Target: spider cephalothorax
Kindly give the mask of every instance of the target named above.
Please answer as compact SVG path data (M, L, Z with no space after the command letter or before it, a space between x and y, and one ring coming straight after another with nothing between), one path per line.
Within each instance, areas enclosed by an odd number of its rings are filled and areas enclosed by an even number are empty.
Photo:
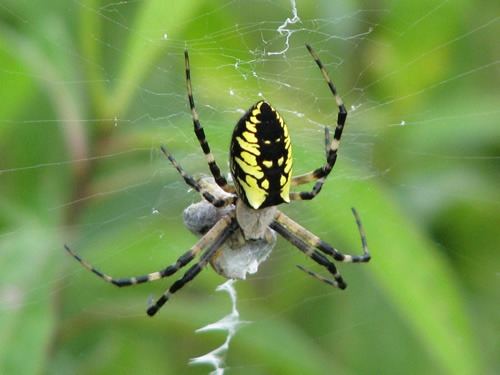
M239 277L240 272L227 271L228 262L218 264L217 260L223 251L235 251L244 247L247 255L266 258L269 249L261 253L255 250L255 245L260 243L264 247L272 243L275 231L317 263L326 268L333 277L333 281L303 267L297 266L302 270L328 284L344 289L346 285L335 265L327 256L342 262L369 262L370 256L361 223L356 211L352 209L360 232L364 253L358 256L344 255L278 210L277 205L295 200L311 200L319 193L337 158L337 153L347 114L345 107L321 62L310 46L306 45L324 77L339 109L334 135L330 140L329 128L325 125L325 140L326 162L323 166L305 174L292 177L292 155L290 138L285 122L275 109L265 101L259 101L246 112L238 122L233 132L229 156L234 185L229 184L222 174L212 154L196 112L192 92L188 54L185 50L186 77L188 96L195 132L207 161L215 183L201 184L187 174L163 145L161 149L189 186L198 191L207 202L215 207L215 220L211 217L210 222L192 231L202 236L196 244L173 264L163 270L138 277L115 279L99 271L83 260L66 245L65 249L87 268L105 280L120 287L152 281L171 276L201 254L200 259L155 302L146 311L151 317L166 303L170 296L190 281L210 262L220 274L229 277ZM315 182L311 191L297 192L290 191L290 187ZM225 194L215 194L212 187L216 184Z

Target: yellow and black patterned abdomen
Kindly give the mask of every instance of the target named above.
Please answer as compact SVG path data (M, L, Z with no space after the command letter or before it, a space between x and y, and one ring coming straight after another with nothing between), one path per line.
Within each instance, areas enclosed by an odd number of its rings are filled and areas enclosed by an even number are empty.
M238 121L233 133L230 151L230 165L236 190L240 198L249 206L256 209L277 205L289 201L289 195L292 167L292 152L289 134L285 122L275 109L265 101L259 101Z

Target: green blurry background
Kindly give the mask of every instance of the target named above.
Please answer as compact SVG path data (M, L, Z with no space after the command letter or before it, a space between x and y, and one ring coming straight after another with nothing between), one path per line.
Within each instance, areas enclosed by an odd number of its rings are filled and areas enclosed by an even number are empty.
M164 143L188 172L209 172L193 132L184 83L183 49L190 49L195 99L199 114L219 164L226 171L227 150L232 128L241 114L262 96L274 104L288 122L294 146L296 173L304 173L324 162L322 127L337 118L333 99L303 43L311 43L330 73L350 113L338 163L319 196L313 201L292 203L282 210L345 253L357 254L362 251L350 207L355 205L360 213L373 257L369 264L338 266L350 286L342 293L296 270L297 263L327 275L285 241L280 241L258 273L236 284L241 319L247 322L232 340L226 359L227 374L493 374L499 372L499 150L500 5L494 1L341 1L296 2L301 22L280 26L293 17L291 1L196 1L146 0L114 3L94 0L37 2L3 0L0 11L0 374L205 374L211 366L188 366L188 360L213 350L224 341L224 332L197 333L193 331L228 315L232 307L226 294L213 292L223 279L208 268L171 300L153 320L145 315L148 297L164 293L172 279L121 290L103 282L69 257L61 246L66 242L93 265L116 277L136 276L166 267L197 241L182 225L181 210L200 198L188 189L158 148Z

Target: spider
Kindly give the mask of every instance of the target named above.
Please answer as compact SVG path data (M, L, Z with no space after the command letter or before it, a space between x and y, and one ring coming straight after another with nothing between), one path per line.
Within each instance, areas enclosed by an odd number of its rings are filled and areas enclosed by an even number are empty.
M195 133L204 153L216 185L224 191L225 195L215 194L208 184L202 184L187 174L165 147L161 146L162 151L190 187L199 192L205 200L219 210L220 218L200 232L204 235L191 249L178 258L176 262L164 269L142 276L119 279L112 278L93 267L64 244L65 249L85 267L108 282L120 287L149 282L173 275L200 254L199 258L180 279L174 282L166 292L155 302L151 300L146 314L154 316L171 296L199 274L208 263L215 261L225 247L234 250L259 241L272 242L275 231L314 261L328 270L333 277L333 281L301 266L297 267L312 276L330 285L344 290L347 286L335 265L326 255L331 256L335 261L363 263L371 259L362 225L356 210L352 209L359 231L363 248L363 255L344 255L277 209L277 205L295 200L310 200L317 196L336 161L338 148L347 115L345 107L320 60L309 44L305 45L318 66L333 95L339 110L334 135L331 141L328 126L325 126L326 164L308 173L292 177L292 152L290 138L286 124L278 112L265 100L258 101L240 119L234 129L230 146L230 168L234 184L230 184L222 174L213 156L196 112L191 85L189 57L185 50L185 68L188 96ZM302 185L311 182L316 182L311 191L290 192L290 187Z

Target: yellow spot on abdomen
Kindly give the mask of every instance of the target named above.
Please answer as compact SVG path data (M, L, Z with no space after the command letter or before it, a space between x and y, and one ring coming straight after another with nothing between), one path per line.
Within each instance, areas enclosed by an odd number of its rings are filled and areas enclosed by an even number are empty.
M249 187L244 189L248 201L253 208L258 209L262 204L266 200L267 192L259 187L255 178L246 174L244 183Z
M245 124L246 129L250 132L255 133L256 131L256 124L254 121L253 123L250 121L246 121ZM254 117L253 116L250 120L254 119L255 120L257 119Z
M247 152L243 152L240 154L241 158L237 157L235 159L238 164L243 171L246 175L250 175L258 179L264 178L264 174L261 167L257 165L256 161L255 156Z
M280 180L280 184L282 187L285 186L286 183L288 179L285 177L287 176L281 175Z
M250 143L246 141L241 137L236 137L236 139L239 145L242 149L247 151L255 155L261 155L260 150L257 144Z
M264 160L262 163L265 167L270 168L273 166L273 161L268 160Z
M242 135L247 142L258 144L258 140L254 133L249 131L246 131L242 133Z

